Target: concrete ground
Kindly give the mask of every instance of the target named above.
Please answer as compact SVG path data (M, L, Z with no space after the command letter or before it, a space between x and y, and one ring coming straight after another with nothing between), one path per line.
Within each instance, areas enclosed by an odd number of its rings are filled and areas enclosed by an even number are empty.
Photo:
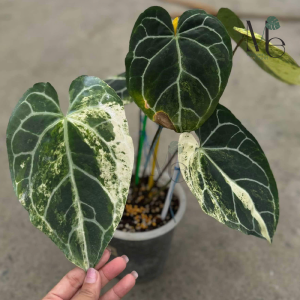
M239 49L234 57L233 71L221 102L233 111L260 143L268 158L277 181L280 197L280 221L272 246L262 240L244 235L222 225L202 212L196 200L183 183L188 199L186 215L175 233L171 250L163 276L151 282L137 285L126 299L139 300L159 299L244 300L295 300L300 298L300 262L299 258L300 242L300 184L300 117L300 87L286 85L265 73ZM137 16L148 6L161 5L174 13L183 11L181 7L152 0L124 0L120 1L104 0L53 0L49 1L33 0L0 0L0 137L0 163L3 168L0 174L0 298L6 300L41 299L60 278L73 267L55 245L41 232L30 224L27 213L18 202L12 188L8 166L5 139L5 132L9 117L18 100L24 92L36 82L49 81L57 89L64 112L68 104L68 87L72 80L81 74L95 75L102 78L124 71L124 59L127 52L130 33ZM274 1L260 0L248 1L234 0L228 1L214 0L208 2L216 7L228 7L239 13L254 13L275 16L299 16L300 4L299 0ZM300 64L299 35L299 22L280 22L282 27L271 35L284 39L287 51ZM137 138L137 109L132 103L126 110L130 125L130 132L136 144ZM164 160L169 142L178 140L178 134L164 129L160 150L161 162ZM264 19L251 19L255 31L261 33L264 25ZM148 129L151 134L157 126L149 123Z

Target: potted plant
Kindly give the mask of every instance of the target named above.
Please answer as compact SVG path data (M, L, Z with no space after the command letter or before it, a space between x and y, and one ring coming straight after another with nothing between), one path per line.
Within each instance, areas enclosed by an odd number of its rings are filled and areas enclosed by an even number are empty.
M281 57L264 60L257 53L256 45L265 54L265 41L257 34L253 38L236 15L228 9L220 9L216 18L202 10L190 10L172 21L170 16L162 7L150 7L137 19L132 32L126 63L126 73L107 79L107 83L96 77L81 76L74 80L69 88L70 104L66 117L61 113L57 93L49 83L37 83L22 96L13 112L7 128L7 146L12 182L19 201L28 210L31 222L51 238L71 262L84 269L94 267L115 233L111 246L132 249L131 261L150 271L152 263L161 264L166 259L174 227L174 217L178 224L184 212L185 198L180 187L175 185L180 171L185 181L197 199L203 211L225 225L245 233L272 241L278 221L279 207L276 183L266 157L256 140L233 114L219 102L230 75L233 55L238 46L249 51L260 67L278 79L290 84L299 84L299 67L288 54L270 44L269 52ZM162 171L154 177L155 161L160 134L163 128L180 133L178 147L171 158L178 152L178 162L170 181ZM145 115L141 119L139 147L134 171L134 153L123 105L134 101ZM158 129L141 168L147 118L157 123ZM140 261L143 252L150 257L153 252L160 258L156 261ZM230 37L238 43L236 49L232 52ZM154 162L149 173L149 162L153 156ZM164 217L171 206L168 220ZM147 270L141 278L147 279Z

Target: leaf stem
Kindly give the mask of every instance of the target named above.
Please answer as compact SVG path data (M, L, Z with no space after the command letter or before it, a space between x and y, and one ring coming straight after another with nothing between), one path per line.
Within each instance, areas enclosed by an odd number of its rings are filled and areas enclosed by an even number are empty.
M158 182L163 174L166 170L168 166L169 166L176 155L177 155L178 151L179 150L176 150L171 157L164 167L163 169L160 173L156 180L156 182Z
M143 147L145 137L145 133L147 120L147 116L145 114L143 121L142 131L141 129L140 131L140 135L139 144L137 160L135 174L135 184L138 185L139 183L139 172L141 160Z
M244 39L244 35L239 42L237 44L233 52L233 57L236 51L243 41Z
M160 137L159 135L154 151L153 160L151 173L149 177L148 184L148 190L149 190L153 187L154 181L154 174L156 165L157 157L158 148L159 146Z
M142 173L142 178L144 178L146 173L147 167L150 160L152 154L154 150L154 148L160 136L161 132L163 128L160 124L159 126L154 137L151 145L147 156L146 159L144 166L143 175Z

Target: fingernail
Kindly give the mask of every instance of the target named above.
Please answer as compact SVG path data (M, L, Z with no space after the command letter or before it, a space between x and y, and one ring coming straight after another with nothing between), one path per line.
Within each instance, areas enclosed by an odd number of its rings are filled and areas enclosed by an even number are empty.
M108 250L110 254L111 253L111 249L110 248L106 248L107 252Z
M136 280L138 277L138 273L136 271L132 271L131 273Z
M125 255L120 256L125 260L126 264L129 262L129 258Z
M91 268L89 269L88 270L85 278L85 282L88 283L94 283L96 282L97 274L96 275L97 271L95 269Z

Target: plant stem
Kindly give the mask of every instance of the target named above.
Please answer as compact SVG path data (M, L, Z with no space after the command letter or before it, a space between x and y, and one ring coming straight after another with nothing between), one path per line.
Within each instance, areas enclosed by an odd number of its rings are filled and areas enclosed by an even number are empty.
M240 46L244 39L244 37L241 38L241 39L237 44L233 52L233 57L238 47Z
M138 150L138 154L136 166L135 175L135 184L138 185L139 183L139 172L141 160L142 155L143 145L145 137L145 132L147 120L147 116L145 114L143 121L143 125L142 129L140 133L139 146Z
M177 155L178 151L177 149L173 154L172 156L166 164L163 169L160 173L156 180L157 183L161 177L166 170L168 166L169 166L176 155Z
M153 187L154 181L154 175L156 163L157 157L158 148L159 146L160 137L159 135L154 151L153 160L151 173L149 177L148 186L148 190L149 190Z
M152 154L154 150L154 148L160 136L161 132L163 128L163 127L159 125L159 126L154 137L148 153L144 166L143 175L142 173L142 178L144 178L146 173L147 167Z

